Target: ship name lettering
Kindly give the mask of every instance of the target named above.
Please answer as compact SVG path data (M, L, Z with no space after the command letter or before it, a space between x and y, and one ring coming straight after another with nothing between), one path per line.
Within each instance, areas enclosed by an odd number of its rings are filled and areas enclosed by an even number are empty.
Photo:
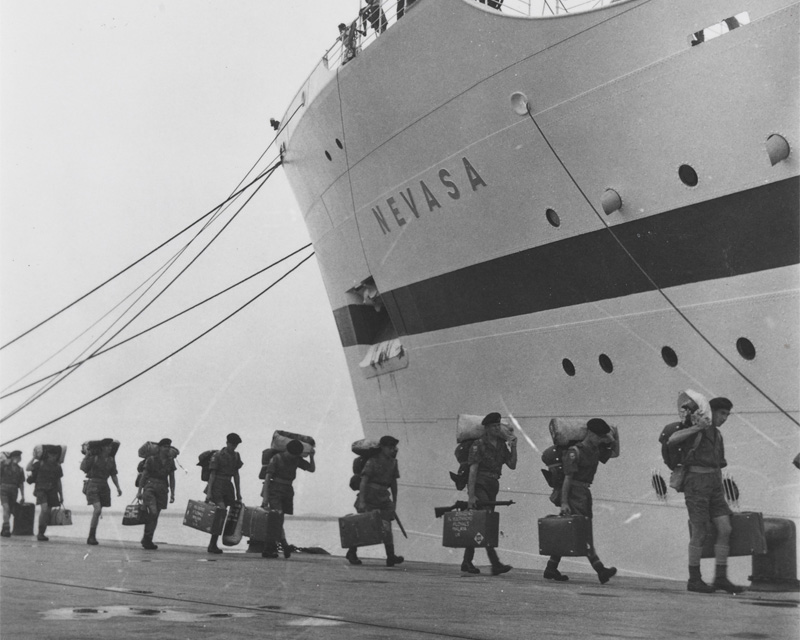
M398 228L405 226L408 221L399 207L401 199L415 219L420 219L421 214L413 189L409 187L399 193L400 198L392 196L384 200L391 214L389 221L393 218ZM452 200L459 200L462 196L462 192L450 170L443 168L438 171L439 182L446 188L445 194ZM463 157L462 162L465 176L473 192L477 191L479 187L486 187L486 183L467 157ZM430 212L443 208L441 203L433 191L424 180L420 180L418 184ZM392 229L383 212L380 205L376 204L370 208L383 235L390 234Z

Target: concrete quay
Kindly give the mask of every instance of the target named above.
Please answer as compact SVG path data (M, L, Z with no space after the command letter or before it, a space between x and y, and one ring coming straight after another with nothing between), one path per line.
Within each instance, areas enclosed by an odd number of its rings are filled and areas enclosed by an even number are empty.
M570 572L568 583L546 582L539 571L517 570L494 578L483 565L481 575L462 575L458 566L409 561L390 569L382 561L367 559L362 566L350 566L342 556L295 554L289 559L268 560L237 550L215 556L198 547L161 544L158 551L145 552L137 543L115 541L89 546L77 539L56 538L40 543L32 537L14 537L0 541L0 636L5 639L50 638L82 640L136 638L185 639L245 638L351 640L446 638L485 640L545 638L758 638L795 639L800 637L800 596L796 593L695 594L687 592L684 582L618 576L602 586L594 574ZM485 554L479 549L475 559L485 563Z

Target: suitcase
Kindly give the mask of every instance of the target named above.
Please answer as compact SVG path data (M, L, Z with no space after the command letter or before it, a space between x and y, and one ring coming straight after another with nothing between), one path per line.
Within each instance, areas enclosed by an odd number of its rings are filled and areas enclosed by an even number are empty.
M267 510L260 508L244 507L242 521L242 536L249 537L251 540L263 542L268 541L273 542L281 540L284 520L284 515L281 511L275 510Z
M476 547L494 547L498 545L499 529L499 513L482 510L466 510L462 511L451 511L444 514L442 546L455 548Z
M71 510L67 509L62 506L52 508L50 509L49 526L67 526L72 525L72 521Z
M242 502L235 502L230 509L224 526L222 540L224 546L233 546L238 544L242 538L242 532L244 512L244 506Z
M732 514L731 519L732 532L729 543L729 556L745 556L765 554L767 550L762 514L758 512L741 512ZM716 530L712 523L703 544L702 558L715 558L714 545L716 537ZM689 523L690 534L691 536L691 523Z
M145 507L142 503L137 501L126 506L122 520L122 524L126 526L133 526L142 525L146 523L147 512Z
M591 519L581 515L561 516L551 515L538 519L539 547L539 555L572 556L585 556L592 541L592 524Z
M342 548L348 549L352 547L358 547L375 545L383 543L383 521L378 510L360 514L352 514L339 518L340 537Z
M214 535L222 534L227 514L227 509L222 507L218 507L214 504L199 501L189 500L187 506L183 521L183 525Z
M15 504L13 512L13 526L12 535L34 535L35 511L35 504L24 502Z

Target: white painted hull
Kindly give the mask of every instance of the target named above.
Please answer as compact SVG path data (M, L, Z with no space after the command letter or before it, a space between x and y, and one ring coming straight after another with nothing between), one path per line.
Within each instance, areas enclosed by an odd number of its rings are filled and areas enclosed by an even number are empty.
M313 240L333 310L358 306L351 289L371 276L381 293L435 296L437 283L446 283L438 313L397 302L391 309L405 360L392 371L378 375L361 365L371 345L358 339L342 340L366 436L393 434L401 440L401 514L414 543L413 556L432 559L455 556L440 546L441 523L432 510L460 498L450 481L457 414L513 413L524 431L517 470L503 474L501 496L518 502L501 516L504 557L514 565L541 567L535 519L552 512L538 454L548 445L547 421L554 416L602 417L620 427L623 455L600 469L594 484L596 541L601 558L627 572L685 578L687 525L681 497L671 490L665 502L650 485L653 470L667 477L656 440L663 425L676 419L675 399L682 388L732 398L735 412L723 429L730 472L741 492L738 508L800 521L800 472L790 463L799 450L800 321L797 255L772 266L755 254L751 266L708 278L701 274L662 289L697 331L651 286L576 303L569 291L548 292L564 304L525 300L511 312L476 321L485 291L469 289L469 269L578 244L587 233L605 239L604 219L612 229L643 228L679 214L717 216L719 234L740 219L744 194L791 193L798 176L797 152L772 167L764 149L767 136L777 133L798 146L798 2L789 0L764 0L753 6L737 1L626 2L585 14L542 20L507 18L460 0L424 0L352 62L334 72L322 66L311 75L285 117L285 166ZM692 32L746 10L751 23L695 48L687 43ZM577 267L614 290L622 273L599 261ZM550 261L524 277L538 287L576 265ZM624 207L606 217L599 203L608 187L620 193ZM797 204L789 203L789 225L767 230L766 238L796 235ZM533 118L513 112L510 96L517 91L527 96ZM695 168L699 184L687 187L677 175L683 163ZM736 347L740 337L754 345L756 356L747 360ZM666 345L677 353L678 366L668 366L661 354ZM544 214L555 209L562 224L554 228ZM602 353L614 364L609 374L598 363ZM566 374L562 360L571 360L576 375ZM668 258L657 278L670 278ZM683 239L671 236L678 257ZM740 577L750 567L738 562Z

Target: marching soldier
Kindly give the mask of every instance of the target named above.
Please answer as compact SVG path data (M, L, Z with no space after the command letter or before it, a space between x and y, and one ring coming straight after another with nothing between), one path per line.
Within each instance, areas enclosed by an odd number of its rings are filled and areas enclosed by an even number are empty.
M93 507L93 511L87 545L97 545L96 532L103 507L111 507L111 495L108 480L109 476L116 487L119 497L122 493L118 480L115 459L112 454L114 443L113 439L107 438L99 442L99 451L89 451L82 462L80 468L86 475L87 479L84 486L84 492L87 500L87 504Z
M0 500L2 504L3 511L2 537L11 537L10 518L17 503L17 495L21 493L21 502L24 502L24 489L25 479L24 472L20 465L22 454L18 449L8 454L7 458L0 459Z
M210 472L209 480L205 491L207 498L207 502L214 503L218 507L226 509L241 499L239 470L243 465L241 458L236 448L243 441L237 433L229 433L226 438L226 446L218 451L211 459L209 466ZM208 548L208 553L221 554L222 550L217 545L219 535L212 534Z
M175 496L175 473L176 467L172 451L172 441L167 437L158 442L158 454L146 457L137 497L142 499L147 512L147 518L141 543L145 550L157 550L158 546L153 543L153 536L159 519L160 511L167 508L168 501L174 504Z

